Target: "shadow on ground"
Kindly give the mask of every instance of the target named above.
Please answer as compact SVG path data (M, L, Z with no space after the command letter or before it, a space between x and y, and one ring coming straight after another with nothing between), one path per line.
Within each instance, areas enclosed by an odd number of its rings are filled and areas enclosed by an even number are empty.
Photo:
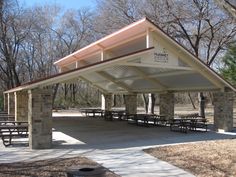
M103 119L95 118L71 117L58 117L53 119L54 132L61 132L69 137L66 143L64 140L60 140L60 136L57 136L54 140L54 148L58 149L63 148L75 149L73 148L88 149L88 148L105 150L112 149L118 149L140 147L146 146L164 145L201 141L211 140L224 139L236 138L236 130L234 133L228 134L217 133L212 131L206 132L191 132L185 133L175 132L171 132L168 127L164 127L152 126L146 127L129 124L125 121L104 121ZM213 126L209 126L210 128Z

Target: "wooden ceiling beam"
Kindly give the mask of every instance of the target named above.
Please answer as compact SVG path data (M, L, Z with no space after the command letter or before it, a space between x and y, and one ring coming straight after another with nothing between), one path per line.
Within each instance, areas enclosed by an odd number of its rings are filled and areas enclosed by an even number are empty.
M163 90L167 89L167 86L166 86L160 82L157 78L150 78L147 73L146 73L137 67L129 67L134 71L140 76L144 79L147 80L158 87L159 87Z
M122 88L128 92L132 92L130 87L126 84L116 79L116 78L109 74L103 71L97 71L96 73L107 80L114 83L116 85Z

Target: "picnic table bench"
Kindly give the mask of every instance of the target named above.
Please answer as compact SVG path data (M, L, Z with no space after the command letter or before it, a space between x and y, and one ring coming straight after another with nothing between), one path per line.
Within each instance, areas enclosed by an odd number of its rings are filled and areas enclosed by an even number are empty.
M27 122L19 121L0 121L0 136L2 140L5 147L6 147L12 144L12 139L15 138L19 138L28 137L28 124Z

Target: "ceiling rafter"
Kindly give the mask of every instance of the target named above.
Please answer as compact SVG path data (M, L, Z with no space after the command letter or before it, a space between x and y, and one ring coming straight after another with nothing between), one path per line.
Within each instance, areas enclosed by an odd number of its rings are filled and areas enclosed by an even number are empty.
M158 79L154 78L150 78L147 73L146 73L139 68L137 67L129 67L134 71L140 76L144 79L149 81L153 84L159 87L164 90L165 89L167 89L167 86L166 86L159 81Z
M158 77L174 76L181 75L192 74L197 72L195 71L181 71L177 70L179 71L165 72L158 73L152 74L147 74L147 77L151 78ZM115 79L118 81L122 81L132 79L142 79L143 77L139 75L140 76L136 76L137 75L133 76L129 76ZM93 83L100 83L105 81L96 81Z
M128 92L132 92L130 87L126 84L116 79L116 78L109 74L103 71L97 71L96 73L101 76L107 80L112 82L118 86L122 88Z

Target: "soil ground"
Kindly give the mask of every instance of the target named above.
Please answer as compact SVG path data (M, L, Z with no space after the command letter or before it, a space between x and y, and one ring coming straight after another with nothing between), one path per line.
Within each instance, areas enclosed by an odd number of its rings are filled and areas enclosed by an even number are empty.
M95 162L90 160L84 157L74 157L76 158L61 159L59 158L55 159L45 160L30 162L21 162L5 164L0 164L0 177L66 177L66 170L67 172L70 167L76 166L74 167L85 166L97 166L99 165ZM107 169L102 167L102 168L105 172L105 173L104 177L120 177Z
M149 149L143 150L156 158L166 161L195 175L198 177L231 177L236 176L236 139L231 139L229 140L223 140L209 141L198 143L194 143L177 145L161 147Z

